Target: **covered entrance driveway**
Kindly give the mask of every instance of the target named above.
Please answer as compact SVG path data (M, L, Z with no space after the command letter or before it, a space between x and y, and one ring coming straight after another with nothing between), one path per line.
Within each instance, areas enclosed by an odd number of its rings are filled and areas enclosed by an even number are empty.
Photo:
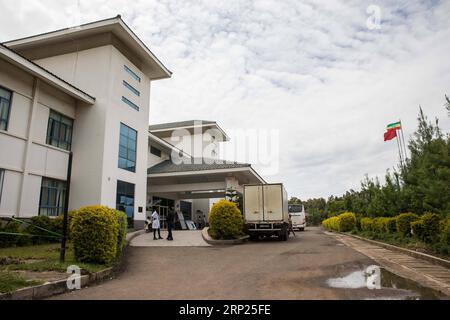
M232 162L207 164L203 162L198 163L194 160L188 164L182 164L178 165L169 160L167 160L153 167L148 170L148 198L149 203L153 203L154 199L165 199L173 201L177 209L183 212L185 219L189 219L201 227L202 217L207 222L212 199L217 199L224 198L227 190L234 190L241 194L243 190L243 185L247 184L266 183L250 165ZM186 203L193 204L189 207Z

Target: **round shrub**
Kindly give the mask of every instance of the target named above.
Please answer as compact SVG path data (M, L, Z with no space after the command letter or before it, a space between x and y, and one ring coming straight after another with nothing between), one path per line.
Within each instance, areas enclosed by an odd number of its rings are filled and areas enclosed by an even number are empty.
M449 246L450 246L450 217L449 219L443 220L441 223L441 229L440 233L441 235L441 242Z
M71 237L73 244L75 257L77 261L82 262L104 264L110 263L115 259L117 252L117 247L119 227L119 222L115 210L100 206L88 206L80 209L73 214L70 227Z
M209 232L211 237L218 240L226 240L237 239L243 235L243 227L244 223L242 214L235 203L225 200L221 200L213 206L210 213L209 220L210 227Z
M434 243L439 240L440 222L440 216L436 214L432 213L426 213L421 216L420 220L415 221L411 225L414 236L423 241L427 243Z
M360 224L361 222L361 230L367 232L373 231L373 219L371 218L362 218Z
M386 232L389 233L396 233L397 231L396 218L386 218Z
M415 214L411 213L403 213L396 217L397 221L396 220L397 230L402 236L409 236L411 233L411 223L418 220L419 216Z
M377 217L372 220L373 221L372 226L372 231L378 233L378 234L385 233L386 227L386 222L385 218L381 217Z
M329 230L332 230L339 231L339 217L335 216L330 218L329 218L323 221L322 223L323 227Z
M127 216L124 212L120 211L115 211L118 222L118 227L119 227L118 231L117 246L117 252L116 256L119 257L122 255L124 246L125 246L126 238L128 227L128 221Z
M338 227L338 231L343 232L348 232L353 230L356 226L356 218L355 214L348 212L347 212L338 216L338 222L339 226Z

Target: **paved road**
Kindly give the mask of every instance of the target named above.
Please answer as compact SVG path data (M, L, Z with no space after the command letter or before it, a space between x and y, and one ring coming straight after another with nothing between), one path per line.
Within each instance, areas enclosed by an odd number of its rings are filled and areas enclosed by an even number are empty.
M176 300L183 299L250 299L357 299L404 298L406 292L392 289L370 290L365 288L359 289L350 289L330 288L327 284L327 279L347 276L353 272L364 270L375 262L364 255L344 245L318 228L309 228L306 232L297 234L297 238L292 238L287 243L274 240L252 243L240 246L218 247L129 247L125 269L117 278L97 286L60 296L55 299L172 299Z

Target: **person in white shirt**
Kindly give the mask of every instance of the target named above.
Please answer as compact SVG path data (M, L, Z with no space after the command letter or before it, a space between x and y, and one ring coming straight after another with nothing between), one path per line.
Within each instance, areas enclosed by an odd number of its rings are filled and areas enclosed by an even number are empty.
M161 237L161 232L160 217L155 207L152 216L152 228L154 232L154 240L160 240L164 239ZM156 237L156 233L158 232L158 236L159 238Z

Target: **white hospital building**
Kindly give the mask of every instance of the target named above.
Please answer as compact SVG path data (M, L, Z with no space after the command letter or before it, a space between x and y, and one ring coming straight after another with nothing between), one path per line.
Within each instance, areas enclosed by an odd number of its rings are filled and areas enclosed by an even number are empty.
M195 211L209 212L210 199L223 198L227 189L242 190L242 184L265 183L250 164L213 162L198 159L207 152L210 158L217 158L219 145L230 139L215 121L185 121L148 126L151 115L150 95L152 81L171 78L171 73L163 64L118 16L114 18L7 42L0 45L0 217L28 218L39 215L56 216L63 214L65 199L69 192L69 209L73 210L86 205L103 205L125 211L136 227L142 227L148 206L158 203L163 217L170 206L178 207L188 219L194 219ZM70 188L67 184L69 159L72 153Z

